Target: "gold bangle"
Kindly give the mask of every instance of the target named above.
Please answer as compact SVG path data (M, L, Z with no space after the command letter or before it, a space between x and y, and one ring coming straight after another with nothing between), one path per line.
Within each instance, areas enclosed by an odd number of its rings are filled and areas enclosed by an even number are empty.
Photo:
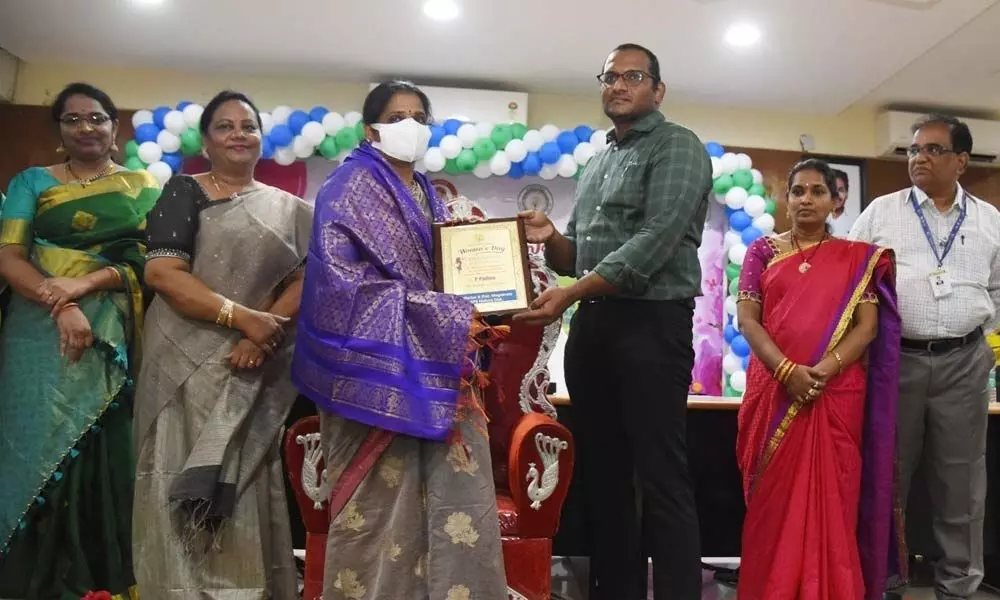
M216 321L216 325L231 327L232 315L234 305L233 300L225 299L219 310Z
M794 370L798 365L790 361L785 364L780 374L778 374L777 379L781 384L785 384L791 375Z
M120 274L116 268L109 266L104 268L111 272L111 274L114 280L116 285L121 286L123 282L122 283L122 278Z
M79 308L79 304L75 302L69 302L62 306L60 310L60 314L67 309L72 308Z
M837 350L833 350L831 353L838 362L838 374L842 371L844 366L842 358Z
M230 302L229 308L227 312L226 321L226 327L231 329L233 325L234 314L235 310L235 303Z
M781 373L789 362L788 358L783 358L776 367L773 372L775 379L779 378Z

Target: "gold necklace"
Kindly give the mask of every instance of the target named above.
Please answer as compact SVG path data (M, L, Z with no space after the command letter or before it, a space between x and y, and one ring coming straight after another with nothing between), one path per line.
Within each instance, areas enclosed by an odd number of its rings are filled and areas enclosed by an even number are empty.
M82 178L77 175L73 169L70 162L66 162L65 165L66 171L69 178L78 183L85 187L97 180L109 174L113 170L114 166L113 161L109 161L101 170L92 176L87 178Z
M223 185L229 186L231 184L220 183L216 176L215 176L214 172L210 171L209 176L215 188L218 192L223 192ZM239 194L245 191L254 184L251 179L251 182L243 187L239 192L233 192L229 194L229 198L234 198Z
M827 234L824 234L818 243L810 256L807 256L799 244L794 233L790 233L791 241L794 247L797 251L802 261L798 268L799 272L803 274L809 271L811 267L810 260L815 257L815 256L822 244L827 238Z

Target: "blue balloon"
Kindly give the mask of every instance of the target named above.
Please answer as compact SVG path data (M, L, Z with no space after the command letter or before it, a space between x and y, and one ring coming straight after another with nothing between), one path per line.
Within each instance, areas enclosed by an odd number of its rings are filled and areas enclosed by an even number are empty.
M192 104L194 104L190 101L182 101L177 104L176 109L177 110L182 111L188 106Z
M521 163L512 163L508 176L514 179L521 179L524 175L524 171Z
M449 119L444 122L444 127L446 134L451 135L455 135L463 123L459 120L455 119Z
M262 158L266 160L273 158L274 153L275 149L273 143L268 136L262 139L261 146Z
M287 124L294 135L299 135L304 125L310 121L310 118L308 114L301 110L295 110L288 116Z
M286 125L279 124L273 127L270 133L270 139L276 149L277 148L286 147L292 143L294 139L294 135L291 129Z
M522 169L525 175L537 175L540 171L542 167L542 161L538 153L532 152L531 151L521 163Z
M736 231L740 232L751 226L752 220L748 214L742 209L740 209L735 211L729 216L730 227Z
M748 246L762 235L761 231L751 225L743 230L741 233L741 238L744 244Z
M590 142L592 135L593 137L594 130L590 127L586 125L580 125L573 130L579 142Z
M173 173L178 174L182 169L184 159L183 155L175 152L176 153L163 153L161 160L170 166Z
M538 156L543 164L556 164L559 160L562 154L559 145L555 142L545 142L538 152Z
M750 355L751 350L749 345L745 338L741 335L737 335L730 345L733 353L742 358Z
M730 324L727 324L724 329L724 338L726 343L731 345L734 338L740 335L737 329Z
M580 143L576 133L569 131L563 131L558 135L556 142L562 154L572 154L577 145Z
M322 123L323 119L330 111L326 107L318 106L311 109L309 113L310 120Z
M164 119L166 114L173 110L167 106L160 106L153 111L153 117L155 125L160 129L164 129Z
M141 144L147 142L156 142L160 129L154 123L145 123L136 128L135 134L135 138L138 144Z
M443 126L439 125L431 125L430 128L431 133L431 137L429 143L429 147L438 147L442 138L447 135L447 131Z
M724 211L724 215L728 221L729 218L735 210L728 206L729 205L724 205L723 207Z
M746 371L748 368L750 359L750 355L741 358L743 370Z
M710 141L705 144L705 148L710 157L720 158L724 155L725 151L722 145L714 141Z

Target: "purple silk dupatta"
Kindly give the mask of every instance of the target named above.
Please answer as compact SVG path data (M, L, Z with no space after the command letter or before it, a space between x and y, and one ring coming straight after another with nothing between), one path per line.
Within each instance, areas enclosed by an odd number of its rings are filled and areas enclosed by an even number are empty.
M322 409L377 428L431 440L443 440L453 427L474 306L462 298L433 291L434 266L430 223L402 181L377 151L364 143L327 179L318 194L309 256L307 262L292 377L299 390ZM446 209L423 174L414 174L428 200L435 221L446 221Z

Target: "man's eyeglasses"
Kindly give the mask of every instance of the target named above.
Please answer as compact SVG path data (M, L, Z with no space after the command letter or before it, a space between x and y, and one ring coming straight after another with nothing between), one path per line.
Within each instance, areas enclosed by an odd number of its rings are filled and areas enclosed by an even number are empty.
M87 115L71 114L64 115L59 119L61 124L68 128L75 128L80 127L84 122L96 128L110 121L111 117L103 113L92 113Z
M638 70L630 70L623 73L618 73L610 71L595 76L602 86L602 87L609 88L614 86L620 78L624 81L627 87L636 87L648 78L655 82L656 78L649 74Z
M931 157L939 157L948 154L956 153L953 149L945 147L939 144L927 144L923 146L911 145L907 150L907 154L909 158L914 158L923 153Z

